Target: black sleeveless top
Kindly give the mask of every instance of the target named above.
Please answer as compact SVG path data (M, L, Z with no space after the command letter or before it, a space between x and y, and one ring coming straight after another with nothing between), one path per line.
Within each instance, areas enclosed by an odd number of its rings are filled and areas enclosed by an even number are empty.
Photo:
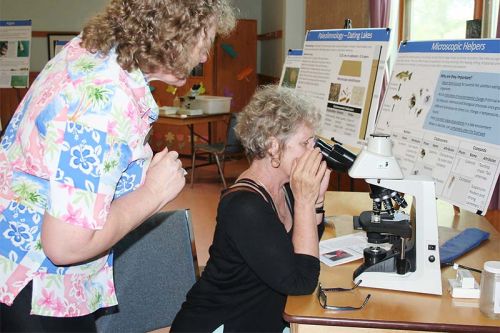
M224 323L225 332L281 332L286 324L282 318L287 295L302 295L312 293L317 286L320 268L319 259L309 255L295 254L291 238L294 230L287 232L280 220L270 196L263 187L251 180L242 179L222 193L217 213L217 223L213 243L209 250L210 256L205 269L200 279L187 294L187 298L172 324L171 332L211 332ZM288 205L293 215L293 196L289 186L286 190Z

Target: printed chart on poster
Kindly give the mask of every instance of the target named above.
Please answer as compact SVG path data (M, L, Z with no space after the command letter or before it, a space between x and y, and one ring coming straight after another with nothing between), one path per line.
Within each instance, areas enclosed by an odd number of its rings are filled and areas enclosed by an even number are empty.
M18 88L28 87L31 43L31 33L32 27L31 20L19 20L17 21L0 21L0 88L7 88L14 87Z
M280 79L279 85L284 87L295 88L300 70L302 53L302 50L298 49L290 49L285 60L282 71Z
M468 39L460 40L409 42L401 44L393 71L377 121L376 130L391 135L394 144L393 151L405 175L415 174L432 176L435 181L437 196L457 206L482 215L486 213L499 172L500 148L500 39Z
M337 141L359 148L367 136L373 132L386 63L387 52L390 35L390 29L383 29L350 29L328 30L312 30L307 33L304 45L299 76L297 81L296 90L310 97L321 111L323 116L321 129L319 134L328 139L332 137Z

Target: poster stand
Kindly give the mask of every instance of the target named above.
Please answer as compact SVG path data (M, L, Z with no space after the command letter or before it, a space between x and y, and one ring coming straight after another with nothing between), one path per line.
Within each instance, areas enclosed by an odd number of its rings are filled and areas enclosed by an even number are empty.
M465 39L461 40L411 41L401 43L394 67L376 123L376 131L390 134L394 145L393 151L405 175L420 175L433 178L436 186L436 197L453 204L456 215L461 208L482 215L486 214L500 171L500 106L500 39Z
M322 113L322 124L318 134L325 138L335 137L335 140L352 147L360 148L374 128L384 73L386 65L387 51L391 30L387 28L372 28L368 29L346 29L312 30L307 32L304 44L299 73L296 86L297 91L308 96Z
M23 88L29 86L29 71L31 52L31 40L32 20L11 20L9 21L0 21L0 88L15 88L19 87Z

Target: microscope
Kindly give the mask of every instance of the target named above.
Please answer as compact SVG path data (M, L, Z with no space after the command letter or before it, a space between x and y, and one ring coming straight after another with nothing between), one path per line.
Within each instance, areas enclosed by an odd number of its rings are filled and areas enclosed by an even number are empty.
M392 143L388 134L373 134L368 138L368 143L357 156L332 139L335 145L331 145L318 138L315 145L320 148L328 167L336 171L347 172L351 178L362 178L370 185L370 197L373 202L372 209L353 217L354 228L366 231L369 246L363 252L364 263L353 272L353 279L356 284L361 281L360 286L440 295L442 294L435 190L433 178L413 175L404 177L397 161L392 154ZM413 197L409 215L403 209L408 207L404 195Z

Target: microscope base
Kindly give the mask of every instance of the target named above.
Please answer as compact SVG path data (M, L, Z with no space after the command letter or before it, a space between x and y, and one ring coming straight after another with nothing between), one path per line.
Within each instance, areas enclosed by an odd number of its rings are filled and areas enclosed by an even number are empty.
M433 274L436 276L427 276L430 274L423 274L417 271L403 275L399 275L395 273L373 272L365 272L356 277L354 281L357 283L359 280L363 280L360 286L365 287L395 290L429 294L442 295L441 276L440 274ZM435 282L439 280L439 284Z
M415 217L412 221L415 231L412 235L415 245L415 271L402 274L387 272L374 272L364 271L354 278L355 282L362 280L361 286L366 287L405 291L438 295L442 295L442 285L440 265L438 234L435 193L435 185L431 178L420 176L408 176L401 180L379 179L367 179L367 183L394 190L414 197L415 209Z

